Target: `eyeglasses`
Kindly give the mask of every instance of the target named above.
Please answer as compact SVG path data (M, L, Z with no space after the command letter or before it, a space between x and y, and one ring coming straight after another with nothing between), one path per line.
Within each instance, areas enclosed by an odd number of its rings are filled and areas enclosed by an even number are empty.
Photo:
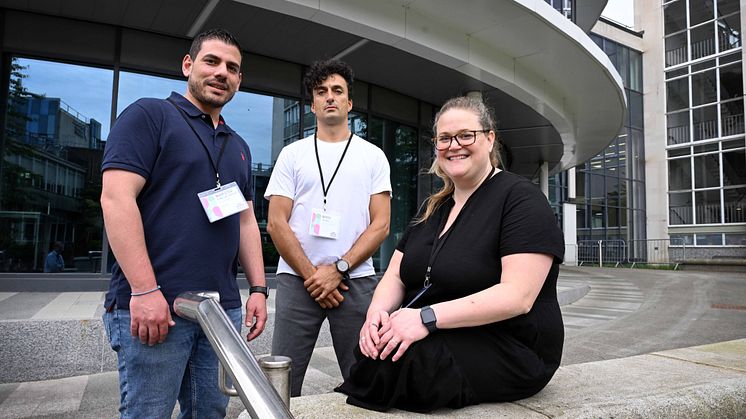
M478 133L487 133L491 130L486 130L465 130L455 135L450 136L446 135L440 135L432 139L434 145L436 149L441 151L450 148L452 141L456 141L459 146L463 147L471 145L475 143Z

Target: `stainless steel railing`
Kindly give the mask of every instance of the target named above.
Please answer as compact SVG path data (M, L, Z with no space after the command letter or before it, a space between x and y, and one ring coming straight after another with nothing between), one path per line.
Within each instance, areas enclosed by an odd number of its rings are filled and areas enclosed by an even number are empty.
M263 419L268 418L292 418L290 411L268 380L251 351L235 329L225 312L219 304L219 297L217 293L211 292L187 292L179 295L174 302L174 311L181 317L198 323L208 338L219 359L222 366L233 381L233 385L251 417Z

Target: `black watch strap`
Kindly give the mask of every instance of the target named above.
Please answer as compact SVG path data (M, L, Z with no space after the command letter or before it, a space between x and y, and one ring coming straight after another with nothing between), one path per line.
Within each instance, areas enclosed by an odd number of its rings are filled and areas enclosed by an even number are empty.
M249 289L249 293L252 294L256 292L257 292L261 293L265 295L265 298L269 298L269 294L268 287L264 286L251 286Z
M427 329L430 334L438 330L436 326L437 319L433 310L430 306L426 306L420 309L420 316L423 323Z

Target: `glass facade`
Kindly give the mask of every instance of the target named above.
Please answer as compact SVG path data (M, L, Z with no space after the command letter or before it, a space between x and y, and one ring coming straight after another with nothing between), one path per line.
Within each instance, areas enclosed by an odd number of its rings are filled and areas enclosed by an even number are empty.
M664 1L663 8L666 45L665 58L666 116L668 184L668 220L670 236L683 244L697 246L743 246L746 227L746 141L744 137L744 93L740 5L738 0L697 1L693 0Z
M64 245L65 272L105 273L114 261L104 241L103 226L99 197L101 190L101 160L111 121L130 104L141 97L167 97L172 90L181 93L186 90L186 81L182 78L131 71L70 64L12 55L4 73L7 87L0 167L0 272L42 272L45 258L57 241ZM355 109L350 115L350 127L357 134L382 148L391 163L393 193L391 234L375 257L375 267L384 270L403 229L414 214L423 194L418 188L419 155L430 153L428 142L421 141L432 117L431 111L419 121L421 107L432 109L431 105L361 82L355 82ZM223 116L251 147L254 179L255 212L262 234L265 264L272 271L279 257L266 230L268 203L263 196L273 165L283 146L313 132L315 120L304 98L240 91L223 110ZM377 109L390 109L389 113L370 111L369 101Z
M10 60L10 66L0 168L0 271L41 271L44 267L44 259L57 241L65 245L62 253L66 270L93 272L100 269L102 242L102 221L99 199L101 183L100 166L104 143L102 139L108 134L113 74L110 70L15 57Z
M628 241L645 239L645 187L642 88L642 54L623 45L591 33L591 38L608 56L615 67L622 77L628 104L628 108L623 128L617 137L601 152L583 165L576 167L577 242L589 240L621 240ZM553 191L552 185L563 183L558 181L552 182L550 177L550 199ZM563 174L553 176L559 180ZM557 194L565 192L561 190Z

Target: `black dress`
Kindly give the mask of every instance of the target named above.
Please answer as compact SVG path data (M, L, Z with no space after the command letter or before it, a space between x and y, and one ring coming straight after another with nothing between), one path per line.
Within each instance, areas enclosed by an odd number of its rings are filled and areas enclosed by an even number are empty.
M499 283L501 275L501 257L518 253L542 253L554 256L554 262L532 309L527 314L483 326L440 330L413 344L397 362L374 360L364 357L357 347L355 355L357 359L347 380L335 390L348 394L347 403L370 409L383 411L393 407L418 412L426 412L445 406L456 408L477 403L511 401L528 397L538 392L548 383L560 364L564 335L562 319L556 295L556 282L564 251L563 235L545 198L536 186L520 176L502 171L486 181L472 194L450 228L439 240L445 240L432 266L432 285L412 307L417 308L470 295ZM404 253L399 274L406 288L405 302L410 301L421 289L432 246L454 203L450 199L425 222L409 227L396 248Z

